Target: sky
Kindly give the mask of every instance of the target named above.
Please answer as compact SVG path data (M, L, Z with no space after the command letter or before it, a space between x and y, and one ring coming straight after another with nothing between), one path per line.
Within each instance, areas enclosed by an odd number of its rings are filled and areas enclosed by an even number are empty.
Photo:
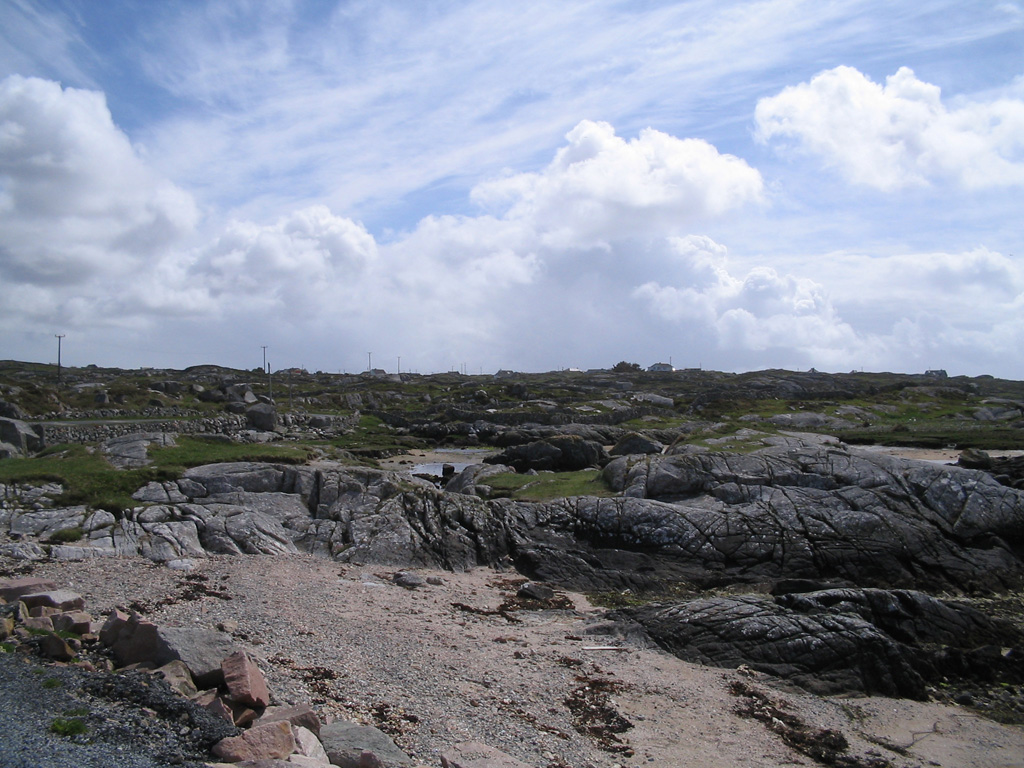
M766 368L924 372L1024 378L1024 0L580 0L500 2L492 0L160 0L0 0L0 358L56 363L59 340L63 365L180 368L201 364L280 369L481 373L606 368L620 361L739 372Z

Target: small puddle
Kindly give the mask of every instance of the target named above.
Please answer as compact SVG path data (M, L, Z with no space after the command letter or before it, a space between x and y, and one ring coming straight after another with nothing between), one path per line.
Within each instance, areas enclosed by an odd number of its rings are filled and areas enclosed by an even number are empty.
M414 475L427 475L440 477L446 464L453 465L457 474L469 466L481 463L485 457L496 454L493 449L443 449L436 450L396 455L380 461L380 465L384 468L408 472Z

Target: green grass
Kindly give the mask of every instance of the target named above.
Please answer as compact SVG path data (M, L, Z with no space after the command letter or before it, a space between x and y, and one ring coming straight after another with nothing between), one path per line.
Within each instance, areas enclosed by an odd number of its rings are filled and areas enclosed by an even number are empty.
M84 536L84 532L81 527L75 526L76 527L67 528L56 531L48 537L48 543L55 544L70 543L81 540Z
M94 509L105 509L116 515L137 505L130 495L149 482L177 479L189 467L212 463L246 461L298 464L307 461L312 455L308 447L291 445L257 445L211 442L179 435L176 447L152 448L149 454L154 463L143 468L119 470L111 466L98 449L80 445L60 445L51 447L37 457L0 461L0 483L59 482L65 490L55 501L62 505L84 505Z
M210 441L188 436L176 436L177 445L172 447L151 448L150 457L153 461L152 467L167 472L179 472L186 468L216 463L243 461L295 464L302 464L312 458L308 447L294 444L244 444Z
M45 689L53 689L61 687L61 682L57 678L49 677L42 681L41 685Z
M8 642L0 643L0 652L5 653L13 653L15 649L15 644Z
M84 721L78 718L56 717L51 724L49 730L58 735L68 737L85 734L88 729Z
M543 473L536 475L525 475L512 473L500 474L487 478L486 484L492 488L492 497L504 497L527 501L545 501L573 496L592 496L609 497L617 495L609 489L599 470L587 469L574 472L550 473Z
M361 415L359 424L351 433L340 436L330 441L330 445L361 457L381 458L395 454L428 447L429 443L422 439L406 435L398 435L386 426L380 418L369 415Z

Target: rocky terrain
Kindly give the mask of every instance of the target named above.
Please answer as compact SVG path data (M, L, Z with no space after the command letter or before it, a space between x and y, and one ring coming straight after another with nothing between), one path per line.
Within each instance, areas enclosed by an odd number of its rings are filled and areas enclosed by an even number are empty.
M1023 765L1020 724L1024 722L1024 500L1018 459L1024 416L1020 383L868 374L749 374L611 372L503 377L337 377L290 372L289 404L217 368L145 376L146 405L140 404L140 376L93 370L94 387L7 372L1 428L10 458L0 462L0 549L9 575L45 575L64 589L83 583L101 611L125 610L122 622L152 621L213 631L219 621L256 660L284 703L311 703L325 720L380 726L406 755L381 764L569 766L686 764L716 739L744 749L725 732L755 730L763 755L742 754L753 765L779 765L794 759L836 765ZM883 700L912 720L926 710L936 723L977 713L1004 722L893 741L866 712ZM417 451L439 446L485 448L466 469L427 477L408 471ZM684 699L717 707L730 724L670 736ZM960 466L897 457L857 443L956 446ZM360 629L327 629L333 589L372 615L342 614ZM296 623L346 638L339 649L296 637ZM355 672L337 656L395 643ZM474 677L453 687L463 673L425 671L449 653ZM975 727L995 746L992 759L966 746ZM477 759L443 751L483 741ZM243 599L259 594L268 606L299 605L270 613ZM689 699L674 678L703 681ZM377 709L361 684L389 693ZM379 612L374 595L385 595L395 626ZM96 646L118 668L131 661ZM515 673L503 680L510 650Z

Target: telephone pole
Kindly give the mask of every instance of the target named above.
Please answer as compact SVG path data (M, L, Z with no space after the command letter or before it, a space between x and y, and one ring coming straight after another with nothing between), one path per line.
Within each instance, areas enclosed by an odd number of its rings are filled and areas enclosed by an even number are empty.
M57 372L58 386L62 380L61 355L61 343L62 339L67 335L65 334L55 334L55 336L58 340L58 351Z

